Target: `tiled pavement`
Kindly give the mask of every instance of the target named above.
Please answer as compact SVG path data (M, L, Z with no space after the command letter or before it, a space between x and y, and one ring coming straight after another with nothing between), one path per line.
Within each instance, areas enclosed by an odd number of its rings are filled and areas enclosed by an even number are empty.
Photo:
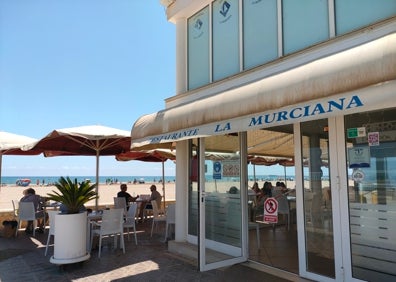
M268 281L281 282L286 280L240 265L204 272L199 272L196 265L167 251L167 244L162 242L164 232L160 230L150 238L150 222L137 224L138 238L138 243L136 247L132 235L130 242L125 235L126 254L122 254L122 250L114 250L106 243L102 250L101 258L99 260L97 251L92 251L91 258L83 263L65 265L61 267L50 263L49 259L53 252L52 245L46 258L44 255L47 233L43 234L36 233L36 238L31 237L20 230L17 238L6 238L0 237L0 281L4 282L13 281L54 281L58 282L67 281L187 281Z

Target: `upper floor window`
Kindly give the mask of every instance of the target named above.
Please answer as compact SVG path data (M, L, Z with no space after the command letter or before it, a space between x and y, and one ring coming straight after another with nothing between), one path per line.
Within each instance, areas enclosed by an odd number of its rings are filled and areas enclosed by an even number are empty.
M334 29L337 36L396 15L396 0L281 0L216 0L189 18L187 22L188 40L187 71L188 89L191 90L225 78L274 60L284 55L299 51L310 46L327 40L334 35L329 32Z
M242 68L247 69L257 66L275 59L278 57L278 32L277 1L275 0L260 1L254 0L243 1L243 60L244 64Z
M396 15L396 0L335 0L336 31L337 35L343 34L370 24L383 19Z
M328 2L327 0L301 0L297 1L293 0L283 0L283 38L284 54L288 54L305 48L319 42L327 40L329 37Z
M210 57L209 52L210 48L209 43L209 7L206 7L192 17L188 19L188 88L193 89L210 83Z
M238 73L240 70L239 56L240 52L239 47L239 7L238 9L239 0L218 0L213 2L212 24L213 34L212 39L213 43L213 80L215 81L229 76Z

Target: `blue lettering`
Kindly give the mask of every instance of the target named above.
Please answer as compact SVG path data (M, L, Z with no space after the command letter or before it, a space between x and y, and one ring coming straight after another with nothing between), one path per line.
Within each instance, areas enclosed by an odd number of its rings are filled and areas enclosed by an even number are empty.
M196 129L198 128L190 130L177 132L164 135L162 135L151 138L151 142L154 143L159 143L163 140L175 140L179 139L183 137L187 137L194 136L198 134L199 129Z
M287 116L288 112L287 111L283 111L278 113L278 117L277 121L286 120L288 120Z
M342 110L343 108L343 106L345 98L340 99L341 103L339 104L335 102L337 101L331 101L327 102L329 103L328 111L326 112L332 112L332 106L336 107L338 110Z
M291 109L290 116L292 119L300 118L302 116L301 112L300 114L297 114L295 115L296 110L297 111L302 111L302 108L296 108L292 110Z
M251 126L262 125L262 116L257 116L259 117L252 117L250 123L249 122L249 127Z
M231 125L229 122L227 123L222 127L224 128L219 127L221 126L220 124L216 125L215 132L226 131L231 129Z
M249 127L255 126L259 127L265 124L275 124L278 122L286 121L292 119L300 119L306 117L314 116L323 114L327 112L332 112L336 110L341 111L347 109L364 106L364 105L358 96L352 96L348 102L345 97L323 103L319 103L312 105L308 104L304 106L292 108L289 110L271 112L261 115L251 117L249 123ZM192 137L198 135L199 131L199 127L194 129L179 131L157 136L151 139L151 143L159 143L165 140L175 140L187 137ZM231 130L232 126L232 122L218 123L214 127L214 132L220 133L222 132Z
M354 107L360 107L364 105L361 101L358 96L354 96L352 97L350 102L346 108L348 109Z
M272 120L269 120L270 116L270 114L266 114L265 117L265 123L267 124L271 123L275 121L275 118L277 113L273 113L272 116Z
M308 105L309 106L305 106L304 109L304 117L310 116L309 115L309 110L310 106Z
M322 105L321 104L317 104L311 114L312 115L322 114L325 113L325 112Z

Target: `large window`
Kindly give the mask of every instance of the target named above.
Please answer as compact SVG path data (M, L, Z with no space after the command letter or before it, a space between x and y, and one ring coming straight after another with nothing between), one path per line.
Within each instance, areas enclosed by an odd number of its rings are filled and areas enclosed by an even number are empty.
M188 89L191 90L228 77L236 74L243 70L247 70L274 60L284 55L299 51L329 39L335 23L335 34L340 35L361 28L396 15L396 0L281 0L216 0L189 18L187 22L188 36L188 52L187 56L188 66ZM334 2L334 11L329 4ZM278 6L278 2L283 4Z
M217 143L219 139L216 135L205 139L207 146L205 156L205 191L206 195L205 200L205 220L206 232L205 236L207 240L211 240L218 243L229 245L236 247L241 247L241 197L240 176L241 172L240 163L240 155L239 136L229 136L227 143L233 145L232 151L226 153L220 152L209 151L212 145Z
M301 0L297 1L293 0L283 0L283 28L284 50L285 54L291 53L319 42L324 41L329 38L328 1L326 0Z
M367 281L395 281L396 275L396 177L395 169L396 165L396 130L395 109L349 115L345 117L347 160L347 169L349 173L349 185L348 190L350 225L350 235L352 266L352 273L353 277Z
M324 129L328 128L327 119L323 119L301 123L302 146L303 162L303 174L304 180L303 195L306 253L306 263L307 271L334 278L335 274L334 247L334 241L332 219L332 208L331 191L332 187L329 172L330 163L328 143L329 143L328 131Z
M201 86L208 84L210 81L210 68L209 45L209 8L207 7L188 20L188 85L189 89L194 89Z
M248 1L243 1L243 47L244 69L248 69L275 59L278 57L278 37L277 32L278 28L277 19L277 0L260 1L254 0L250 0Z
M239 56L239 17L238 0L218 0L213 3L213 59L213 80L215 81L237 73L240 71Z
M361 27L366 26L372 23L389 17L396 14L396 0L335 0L336 16L336 31L337 35L345 33Z
M198 183L199 177L199 149L198 140L194 139L189 141L189 185L188 208L188 235L198 236L199 216L199 206L198 208L199 202L198 203L199 196L199 181Z

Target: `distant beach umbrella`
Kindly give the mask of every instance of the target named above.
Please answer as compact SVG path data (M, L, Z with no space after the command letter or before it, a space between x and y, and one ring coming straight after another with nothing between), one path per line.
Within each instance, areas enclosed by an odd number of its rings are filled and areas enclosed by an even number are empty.
M24 150L43 150L45 157L60 156L96 156L96 192L98 192L99 182L99 156L109 156L119 154L129 150L131 141L130 132L114 128L98 125L93 125L91 126L85 126L53 130L47 135L38 141L22 148ZM95 203L96 207L98 207L98 198Z

